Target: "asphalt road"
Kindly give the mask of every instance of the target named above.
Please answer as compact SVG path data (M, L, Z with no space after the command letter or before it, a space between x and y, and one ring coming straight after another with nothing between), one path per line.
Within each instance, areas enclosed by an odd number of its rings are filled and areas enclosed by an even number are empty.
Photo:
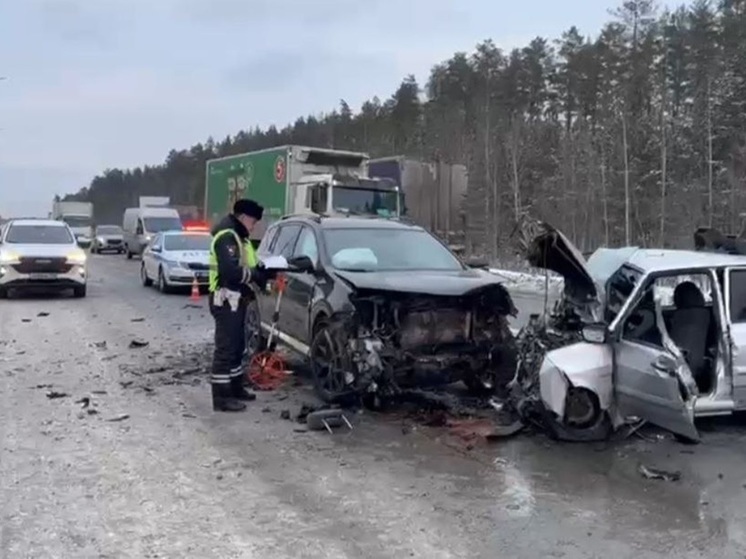
M0 302L0 557L15 558L345 558L596 558L743 558L746 553L746 425L735 422L709 423L701 446L684 446L652 432L617 443L586 445L555 444L539 434L490 444L477 441L466 445L446 429L414 425L399 415L361 415L351 433L298 432L299 424L279 418L284 409L294 414L309 394L303 386L261 395L246 414L213 414L202 374L193 370L209 356L210 319L204 308L190 308L186 295L163 296L138 284L138 262L115 256L93 256L88 298L81 300L45 296ZM682 472L680 481L646 480L638 472L638 464ZM516 295L522 318L544 306L540 296ZM135 337L149 343L146 347L129 348Z

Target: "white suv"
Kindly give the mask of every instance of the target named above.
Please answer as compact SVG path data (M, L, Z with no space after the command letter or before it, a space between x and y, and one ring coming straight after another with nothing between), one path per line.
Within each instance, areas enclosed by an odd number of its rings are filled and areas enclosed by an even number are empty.
M75 237L67 224L60 221L41 219L16 219L6 223L0 231L0 298L7 297L11 289L16 291L31 288L72 289L75 297L85 297L87 284L87 258L85 252L78 247Z

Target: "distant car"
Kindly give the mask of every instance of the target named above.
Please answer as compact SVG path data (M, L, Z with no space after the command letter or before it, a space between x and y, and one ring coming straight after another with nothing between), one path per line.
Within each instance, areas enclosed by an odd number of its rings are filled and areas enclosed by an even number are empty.
M183 231L183 224L176 209L165 207L145 207L141 208L126 208L123 220L124 242L127 259L142 255L144 248L150 244L157 233L168 231Z
M91 249L91 253L115 252L119 254L124 253L124 241L123 243L124 231L120 226L114 225L101 225L96 227Z
M211 240L210 232L198 231L169 231L156 234L152 241L143 251L141 267L141 281L145 287L155 284L160 291L165 293L170 292L177 288L191 286L196 278L201 288L208 285L209 255Z
M7 298L12 291L18 291L34 288L71 289L76 297L85 297L87 285L87 260L85 252L78 246L74 235L68 225L60 221L41 219L30 219L26 220L13 220L4 225L0 234L0 298Z

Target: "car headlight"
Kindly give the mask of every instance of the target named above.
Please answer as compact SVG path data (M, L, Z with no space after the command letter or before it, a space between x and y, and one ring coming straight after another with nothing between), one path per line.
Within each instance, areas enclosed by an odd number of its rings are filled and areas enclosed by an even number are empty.
M169 268L174 268L183 269L188 267L183 263L179 261L175 261L167 260L163 263Z
M98 237L97 240L98 243L100 244L104 244L104 239L102 237Z
M10 251L0 252L0 263L7 264L18 263L20 258L18 254Z
M85 253L81 251L82 252L74 252L67 255L67 262L69 263L82 265L86 263L87 258Z

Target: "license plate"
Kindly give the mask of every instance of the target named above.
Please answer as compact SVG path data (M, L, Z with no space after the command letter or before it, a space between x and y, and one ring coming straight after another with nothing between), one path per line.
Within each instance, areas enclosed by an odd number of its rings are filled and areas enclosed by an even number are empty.
M207 273L205 272L197 272L196 275L196 277L200 279L204 279L207 277Z
M33 273L28 275L32 279L46 280L49 279L55 279L57 278L57 274L51 273Z

